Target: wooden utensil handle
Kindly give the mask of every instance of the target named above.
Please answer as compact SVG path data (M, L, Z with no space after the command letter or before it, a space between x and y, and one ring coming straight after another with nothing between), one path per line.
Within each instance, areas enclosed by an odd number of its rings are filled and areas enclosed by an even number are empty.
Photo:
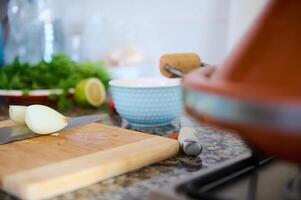
M166 54L160 57L160 70L163 75L170 78L176 77L175 75L165 69L165 66L169 66L175 69L180 71L185 74L193 70L202 66L201 60L198 54L194 53L176 53L172 54Z

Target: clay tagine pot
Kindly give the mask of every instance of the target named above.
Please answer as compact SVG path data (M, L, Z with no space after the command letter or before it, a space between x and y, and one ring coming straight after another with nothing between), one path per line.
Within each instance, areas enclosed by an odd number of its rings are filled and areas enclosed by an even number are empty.
M235 130L245 139L261 151L287 159L301 163L301 11L301 1L291 0L272 0L263 12L254 25L223 65L216 68L198 68L184 77L183 83L185 90L185 98L186 110L197 119L218 126Z

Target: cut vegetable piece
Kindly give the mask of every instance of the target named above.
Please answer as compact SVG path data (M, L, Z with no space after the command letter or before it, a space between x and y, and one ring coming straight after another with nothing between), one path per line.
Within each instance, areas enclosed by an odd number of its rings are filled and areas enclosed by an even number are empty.
M53 109L49 107L42 105L32 105L27 107L27 109L25 117L25 121L29 129L38 134L48 134L56 132L62 129L67 126L68 122L68 120L65 116Z
M90 105L96 107L98 107L105 101L106 97L106 93L105 88L102 82L96 78L90 78L81 81L77 84L75 92L75 98L77 102L81 105Z
M10 106L9 107L9 118L17 124L25 124L25 117L27 106L12 105Z

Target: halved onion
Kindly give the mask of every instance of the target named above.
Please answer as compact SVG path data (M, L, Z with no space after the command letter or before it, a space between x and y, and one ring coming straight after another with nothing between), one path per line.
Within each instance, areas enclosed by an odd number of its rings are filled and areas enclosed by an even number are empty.
M68 118L63 115L55 110L49 107L42 105L32 105L27 107L25 118L26 125L27 125L29 129L38 134L48 134L56 132L62 129L68 125Z
M27 106L12 105L10 106L9 107L9 115L10 119L16 123L17 124L25 124L25 118Z

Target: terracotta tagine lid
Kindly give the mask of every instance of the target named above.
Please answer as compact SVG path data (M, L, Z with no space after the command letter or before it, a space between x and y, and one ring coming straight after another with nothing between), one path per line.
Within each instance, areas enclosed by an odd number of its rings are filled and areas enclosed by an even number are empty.
M236 130L244 138L259 149L269 153L301 163L301 11L301 1L291 0L272 0L265 9L252 28L228 58L223 65L213 69L200 68L185 76L183 83L186 90L185 100L187 111L200 120L215 125Z

